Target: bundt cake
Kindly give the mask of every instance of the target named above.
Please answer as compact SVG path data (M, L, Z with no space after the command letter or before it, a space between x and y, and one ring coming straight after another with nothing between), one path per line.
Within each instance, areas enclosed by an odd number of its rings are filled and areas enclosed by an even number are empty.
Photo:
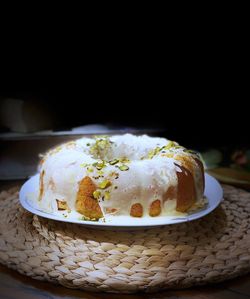
M203 197L204 187L204 170L202 162L198 154L183 147L177 143L164 138L150 137L146 135L138 136L127 134L114 136L98 136L94 138L82 138L59 146L49 151L41 160L39 168L40 176L39 205L42 210L51 212L60 211L76 211L88 220L97 220L108 215L129 215L133 217L154 217L168 215L173 215L177 212L183 213L187 212Z

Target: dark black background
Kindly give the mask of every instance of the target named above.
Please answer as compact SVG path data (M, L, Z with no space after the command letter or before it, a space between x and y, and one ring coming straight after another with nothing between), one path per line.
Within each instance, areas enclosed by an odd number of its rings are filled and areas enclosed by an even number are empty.
M1 91L0 95L2 99L8 97L19 98L45 106L53 118L53 130L62 130L81 125L95 123L134 127L140 129L146 128L160 130L160 134L183 143L188 146L204 147L223 146L242 146L249 144L249 109L247 103L244 99L244 93L237 86L232 87L229 82L220 86L205 84L201 87L201 82L194 83L190 86L182 83L171 86L167 82L153 85L148 82L130 85L124 83L119 85L117 82L111 83L107 86L101 85L82 87L70 87L42 88L35 90L14 90Z
M80 60L71 56L72 60L66 62L62 57L55 56L56 63L51 59L47 62L43 56L34 57L34 64L27 65L20 58L9 65L7 74L2 72L0 88L0 98L14 97L33 102L44 106L53 117L53 130L62 130L81 125L95 123L134 127L139 129L152 128L161 131L161 135L187 146L202 147L212 147L217 146L236 147L249 146L249 120L250 116L248 71L246 57L243 52L245 45L237 49L225 46L221 48L216 44L207 49L204 44L199 48L182 48L174 49L169 53L165 51L148 53L130 50L130 56L125 51L107 56L98 56L98 52L94 52L91 56L86 55Z
M18 39L9 35L12 42L6 42L2 48L5 52L1 56L0 98L15 97L43 104L54 117L53 129L60 130L91 123L110 123L123 126L132 126L138 128L154 128L163 130L165 136L191 146L228 146L238 147L250 144L249 132L249 52L246 21L243 17L238 21L234 15L224 13L223 17L219 15L215 18L205 18L204 14L196 15L198 19L180 22L160 19L153 24L150 19L136 27L126 22L120 27L114 24L109 28L99 25L92 33L90 26L79 33L75 28L66 35L66 30L53 32L51 40L46 35L44 40L39 36L36 40L36 32L26 40L21 34Z

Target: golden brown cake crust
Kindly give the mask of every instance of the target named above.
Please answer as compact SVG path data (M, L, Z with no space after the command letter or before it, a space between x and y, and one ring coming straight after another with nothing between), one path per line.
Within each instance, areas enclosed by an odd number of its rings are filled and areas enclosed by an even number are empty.
M178 180L177 191L177 201L176 210L180 212L185 212L195 203L196 199L196 195L195 182L192 173L186 168L184 166L180 166L176 164L177 166L181 171L176 172Z
M93 193L96 189L96 187L94 183L91 179L90 177L86 176L81 180L79 184L79 188L77 193L76 206L76 210L80 213L84 215L86 217L93 220L94 219L98 219L103 217L103 214L99 205L98 201L93 197Z
M198 166L200 170L202 177L202 190L204 193L205 185L205 179L204 170L204 166L201 160L197 158L194 158L194 159Z
M134 217L142 217L143 215L143 208L141 204L140 203L136 203L131 206L130 215Z
M44 190L44 181L43 183L45 171L43 170L40 175L39 182L39 200L41 200L43 196Z
M152 218L153 217L160 215L161 211L161 202L160 200L156 200L152 202L149 209L149 214Z

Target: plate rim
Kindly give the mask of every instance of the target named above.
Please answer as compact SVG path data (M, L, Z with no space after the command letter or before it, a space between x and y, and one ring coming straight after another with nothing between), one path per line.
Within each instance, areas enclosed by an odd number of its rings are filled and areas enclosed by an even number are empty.
M102 222L96 221L80 220L60 217L60 216L40 210L30 204L30 203L27 199L27 195L25 191L29 184L36 180L39 175L39 172L29 178L22 186L19 193L19 201L24 209L35 215L51 220L58 221L66 223L72 223L85 226L99 228L112 228L117 229L121 228L126 229L146 229L152 227L157 227L171 225L181 223L189 222L203 217L207 215L217 208L223 200L223 190L220 183L212 176L206 173L205 174L205 182L209 180L217 189L218 194L218 198L215 204L197 212L192 214L185 217L178 218L178 216L174 217L171 222L159 223L150 222L147 224L136 223L130 224L129 223L123 224L115 224L111 222ZM151 220L158 218L147 218ZM160 216L163 218L165 216Z

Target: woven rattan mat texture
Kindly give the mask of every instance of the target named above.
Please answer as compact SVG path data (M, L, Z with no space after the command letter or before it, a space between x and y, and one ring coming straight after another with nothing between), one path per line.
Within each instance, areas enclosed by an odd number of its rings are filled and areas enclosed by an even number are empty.
M0 262L5 265L35 279L44 280L63 285L67 287L95 291L130 293L140 291L151 292L169 288L180 288L222 281L250 272L250 193L224 184L224 200L218 208L208 215L195 221L144 230L126 231L99 230L69 223L64 223L46 219L33 215L22 208L18 200L18 189L14 188L4 191L0 195Z

